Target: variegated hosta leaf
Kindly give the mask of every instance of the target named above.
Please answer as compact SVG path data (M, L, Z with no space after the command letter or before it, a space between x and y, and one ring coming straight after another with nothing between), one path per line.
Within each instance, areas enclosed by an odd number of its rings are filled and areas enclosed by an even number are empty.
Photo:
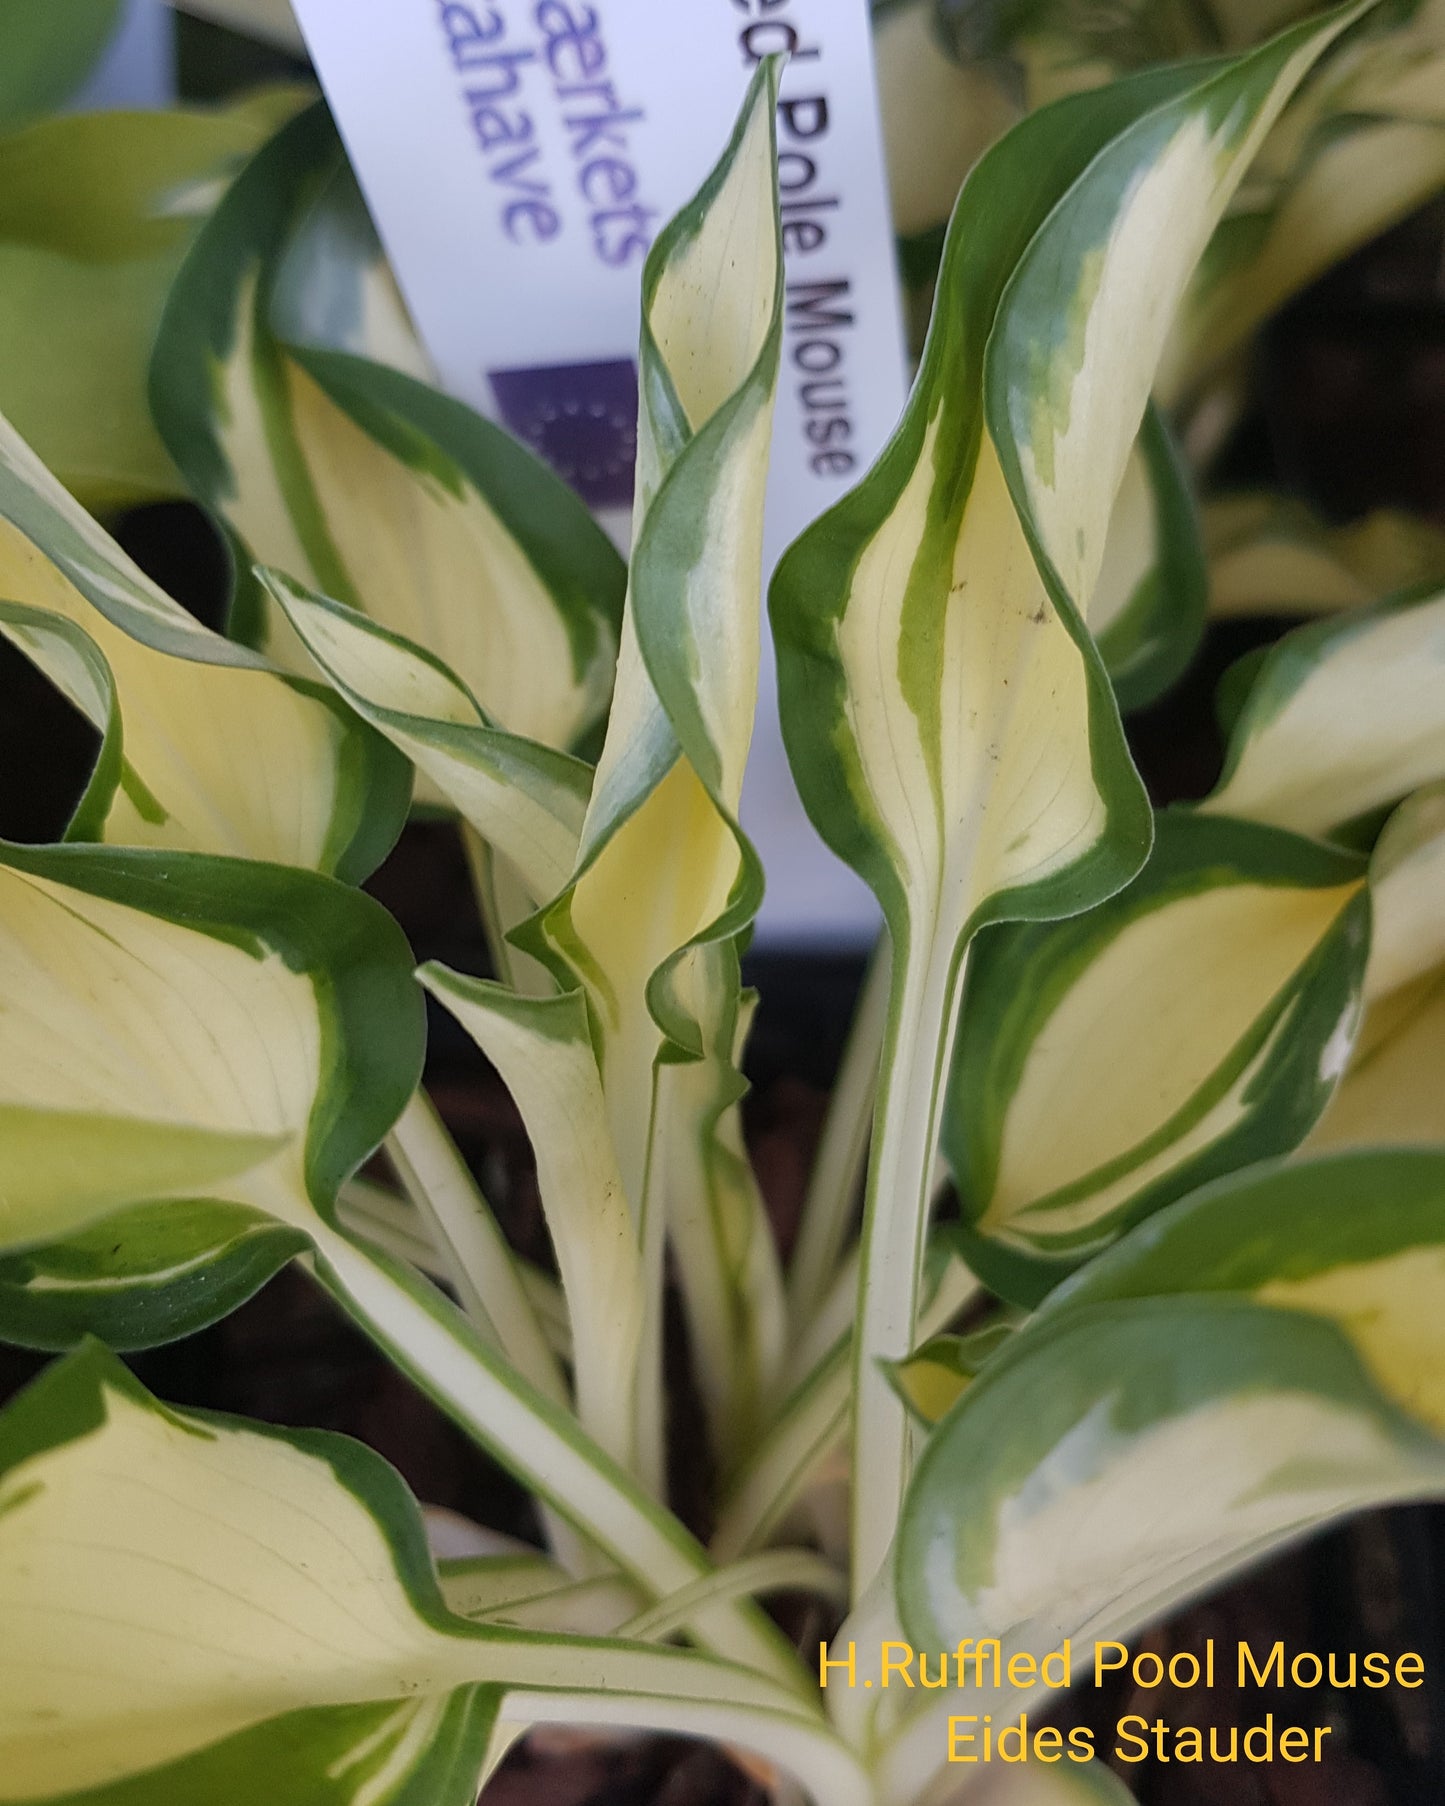
M72 832L124 844L216 852L326 870L359 882L388 852L404 817L410 778L405 763L328 691L272 670L258 656L209 631L154 585L57 483L8 425L0 418L0 626L104 736L100 760Z
M398 371L340 353L296 352L288 371L289 415L325 533L335 546L344 600L438 652L504 728L563 751L586 737L604 716L612 690L623 585L622 561L571 490L543 464L493 423Z
M460 1021L496 1069L517 1104L536 1154L539 1190L568 1304L579 1412L582 1423L623 1466L637 1469L638 1380L644 1312L642 1259L607 1120L585 1000L580 991L543 999L522 998L500 985L470 980L432 963L420 970L423 983Z
M1056 1650L1066 1637L1083 1656L1096 1638L1124 1639L1278 1547L1363 1507L1445 1494L1445 1445L1384 1395L1343 1329L1321 1317L1224 1296L1142 1298L1048 1315L1009 1358L974 1383L931 1437L919 1463L899 1538L896 1575L904 1634L916 1648L951 1649L964 1639L999 1638L1004 1654ZM1048 1689L992 1693L973 1708L1003 1718L1043 1707ZM902 1730L916 1762L947 1743L936 1707Z
M161 1798L218 1806L249 1796L286 1806L471 1806L500 1701L523 1716L671 1727L729 1738L805 1775L823 1798L865 1806L871 1797L856 1763L807 1704L746 1670L682 1651L505 1629L450 1614L438 1590L418 1512L397 1475L367 1449L344 1440L164 1409L111 1357L93 1345L44 1377L0 1418L0 1584L7 1633L0 1657L0 1800L126 1806Z
M157 435L146 400L147 365L164 301L187 244L239 165L296 106L295 90L263 90L225 108L69 115L37 123L0 139L0 407L72 493L91 509L112 509L180 492L183 484ZM5 40L20 11L12 6L6 13Z
M1371 1150L1237 1174L1180 1201L1058 1290L1045 1309L1051 1312L1121 1300L1181 1294L1236 1293L1273 1308L1301 1311L1329 1319L1345 1332L1376 1385L1400 1408L1445 1436L1445 1150Z
M891 1365L888 1371L892 1383L915 1418L929 1427L946 1414L974 1377L973 1367L968 1363L959 1335L943 1335L927 1339L909 1358Z
M1208 559L1210 613L1217 616L1326 613L1367 604L1412 585L1445 585L1445 535L1418 518L1392 510L1379 509L1346 526L1330 528L1295 498L1250 492L1213 498L1201 512Z
M563 889L574 866L592 779L591 768L578 759L496 727L456 675L432 655L348 607L307 591L279 572L268 571L263 579L312 658L351 706L396 746L519 876L533 908Z
M1372 609L1299 627L1273 646L1259 667L1232 730L1223 776L1201 810L1267 822L1304 834L1323 835L1345 827L1445 775L1445 591L1400 598Z
M1066 916L1112 893L1140 867L1149 846L1150 818L1085 617L1101 573L1108 527L1175 305L1253 152L1308 67L1353 15L1336 13L1235 62L1156 73L1057 104L1025 120L981 161L961 193L944 256L935 314L914 394L896 436L865 481L786 554L771 591L783 719L795 776L816 827L878 893L894 944L895 1000L869 1185L855 1431L870 1473L855 1515L856 1577L866 1584L883 1561L907 1470L907 1424L877 1363L909 1352L939 1099L965 947L986 920Z
M1123 1637L1272 1548L1361 1506L1445 1492L1445 1450L1438 1379L1445 1284L1445 1157L1394 1153L1259 1170L1210 1187L1153 1218L1065 1287L968 1391L936 1431L920 1461L899 1544L897 1578L902 1619L917 1647L952 1647L961 1636L998 1636L1009 1649L1047 1650L1070 1638Z
M1207 581L1202 544L1189 479L1161 413L1150 407L1127 463L1111 516L1101 568L1089 610L1090 627L1122 710L1138 709L1155 699L1181 675L1198 646L1207 613Z
M214 1198L173 1197L121 1209L59 1241L43 1243L0 1255L0 1330L9 1342L45 1349L65 1349L90 1333L121 1349L147 1347L173 1341L229 1314L287 1262L310 1245L304 1234L252 1208Z
M758 1199L737 1193L731 1112L743 1086L734 1064L740 1017L739 941L761 900L761 873L735 821L756 695L764 486L781 327L782 270L774 163L776 65L765 62L753 82L728 150L699 193L655 242L644 276L637 523L617 688L572 883L518 941L549 964L563 985L584 987L596 1023L601 1076L620 1174L644 1250L645 1271L655 1274L672 1196L699 1198L722 1186L755 1217L754 1249L769 1249ZM678 1243L679 1259L705 1258L710 1271L684 1290L695 1298L723 1272L739 1272L721 1233L708 1248L697 1238ZM734 1364L756 1373L756 1351L734 1345L703 1354L726 1362L718 1384L735 1386ZM760 1325L777 1312L748 1298L738 1320ZM750 1275L776 1298L781 1288L774 1262ZM655 1369L655 1325L644 1360Z
M500 429L400 371L344 353L283 344L272 327L272 284L292 236L334 183L341 153L324 110L316 108L287 126L252 160L196 240L171 293L152 369L152 402L167 447L197 493L231 529L245 566L258 561L363 612L442 658L501 727L561 750L571 746L600 719L611 691L622 568L606 537L563 483ZM337 233L311 246L310 280L323 244L335 250L334 287L364 314L376 267L366 248ZM279 656L301 656L275 614L250 625Z
M1445 1143L1445 859L1445 784L1436 784L1408 799L1388 821L1371 856L1372 932L1365 987L1368 1011L1345 1077L1307 1145L1314 1150L1374 1144Z
M690 1586L710 1571L703 1553L675 1520L645 1499L569 1415L517 1376L434 1287L338 1226L337 1190L380 1140L412 1096L420 1073L424 1015L405 940L383 909L359 892L308 872L209 857L81 846L36 850L0 845L0 1249L33 1265L41 1281L22 1290L17 1330L29 1340L52 1303L45 1340L58 1342L84 1322L96 1268L93 1228L117 1217L123 1237L136 1233L135 1208L178 1201L173 1218L152 1210L129 1277L116 1267L96 1321L125 1321L129 1341L149 1340L147 1326L196 1327L235 1299L234 1267L213 1293L195 1285L192 1262L216 1249L217 1215L196 1203L246 1207L310 1241L323 1281L406 1371L654 1597ZM720 1651L796 1681L797 1663L772 1627L739 1605L700 1610L691 1628ZM275 1265L295 1244L281 1238L266 1250Z
M1050 1319L1014 1358L974 1384L935 1433L919 1464L899 1540L898 1581L904 1625L917 1648L953 1648L961 1638L999 1636L1005 1651L1054 1649L1064 1639L1124 1638L1273 1548L1364 1506L1445 1493L1445 1447L1382 1394L1344 1332L1319 1318L1221 1296L1132 1300Z
M890 1379L916 1418L929 1427L941 1419L978 1375L986 1361L1010 1340L1020 1319L1017 1313L1007 1312L981 1328L965 1334L941 1334L928 1338L904 1361L890 1369Z
M951 1078L944 1142L959 1185L965 1228L965 1256L991 1285L1028 1304L1137 1221L1211 1178L1299 1144L1325 1106L1346 1064L1359 1016L1369 938L1369 909L1360 859L1256 824L1167 812L1159 817L1155 847L1141 876L1112 900L1061 925L1002 925L981 938L971 965Z
M79 847L42 850L0 848L0 1112L5 1120L0 1241L8 1255L3 1296L16 1309L5 1330L24 1340L64 1344L79 1328L121 1327L121 1339L134 1346L210 1320L297 1250L297 1239L330 1213L338 1186L378 1142L416 1084L423 1028L404 939L382 910L358 892L305 872L202 857ZM96 1229L120 1214L103 1256ZM199 1270L202 1260L220 1254L213 1280ZM290 1233L266 1235L260 1217Z

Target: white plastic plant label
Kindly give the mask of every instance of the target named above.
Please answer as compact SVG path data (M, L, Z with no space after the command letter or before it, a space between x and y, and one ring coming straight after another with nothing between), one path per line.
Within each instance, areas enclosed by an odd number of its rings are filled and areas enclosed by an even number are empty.
M779 111L779 167L787 280L786 323L769 500L767 562L859 477L895 423L905 395L904 353L866 0L297 0L297 14L397 278L443 384L539 451L616 532L630 503L637 400L636 358L641 268L655 233L696 187L724 145L753 65L773 51L789 55ZM770 873L760 932L774 941L861 940L876 921L872 899L817 841L804 819L783 756L770 666L766 672L743 816Z

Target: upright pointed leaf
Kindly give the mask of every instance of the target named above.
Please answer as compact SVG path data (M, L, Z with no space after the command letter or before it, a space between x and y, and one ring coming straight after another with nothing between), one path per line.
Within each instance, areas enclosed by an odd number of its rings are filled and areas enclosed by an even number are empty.
M572 882L518 941L550 964L562 985L584 987L597 1026L601 1076L621 1176L651 1272L657 1272L670 1194L700 1196L732 1183L729 1116L743 1088L735 1063L742 1005L738 945L761 900L761 873L736 820L756 694L764 479L781 329L782 270L774 163L776 66L763 64L749 91L730 145L699 193L656 241L644 277L638 517L617 687ZM678 1245L681 1259L706 1259L712 1271L686 1290L697 1298L718 1271L741 1272L725 1245L694 1238ZM776 1261L749 1267L747 1278L780 1298ZM754 1249L769 1249L758 1201L733 1195L757 1222ZM773 1314L748 1302L736 1320L757 1326ZM757 1370L756 1346L735 1352L744 1367ZM639 907L639 874L646 872L646 907ZM738 1384L729 1371L716 1377L725 1390Z
M78 830L111 842L225 853L330 871L358 880L368 875L393 844L407 802L409 775L404 762L325 690L280 674L255 655L208 631L153 584L57 483L8 425L0 419L0 602L8 603L0 626L106 737L95 778L82 804Z
M967 1257L990 1285L1029 1302L1141 1218L1217 1175L1297 1145L1325 1107L1348 1059L1359 1018L1368 944L1369 912L1360 860L1254 824L1164 813L1146 870L1116 898L1062 925L1000 926L981 938L970 971L951 1080L944 1142L960 1186Z
M770 97L777 70L764 66L749 93L730 147L697 197L655 244L645 276L639 514L618 684L572 886L543 916L535 938L543 951L551 946L560 974L601 972L590 986L607 1043L627 1034L655 1050L666 1032L685 1050L700 1052L685 1000L666 1022L653 1022L645 993L654 976L693 942L727 942L745 927L758 903L758 868L734 821L751 729L759 649L756 608L767 431L777 366L781 297ZM642 922L619 920L612 905L648 847L689 844L690 856L649 872L659 902ZM628 1182L637 1178L643 1149L636 1134L619 1136ZM650 1078L651 1052L628 1080Z
M815 826L878 893L894 944L895 998L865 1236L858 1357L856 1579L865 1584L885 1559L908 1463L904 1410L875 1363L908 1354L940 1094L967 939L987 920L1067 916L1112 893L1138 869L1148 849L1149 817L1086 616L1101 573L1109 524L1172 315L1192 269L1259 143L1301 77L1354 13L1335 13L1234 62L1163 71L1057 104L1024 121L982 160L963 189L945 250L935 314L914 394L896 436L864 483L792 547L775 577L772 601L785 729L796 778Z

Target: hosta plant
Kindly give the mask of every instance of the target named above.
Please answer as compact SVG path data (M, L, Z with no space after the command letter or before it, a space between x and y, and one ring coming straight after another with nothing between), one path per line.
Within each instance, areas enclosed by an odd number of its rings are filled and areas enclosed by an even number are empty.
M658 240L644 273L636 525L626 567L563 488L498 431L405 373L406 343L322 116L302 113L246 168L198 234L169 298L151 377L155 419L170 456L227 532L238 576L229 637L202 628L134 567L9 429L0 440L0 625L98 731L96 766L62 845L0 847L0 1333L65 1355L0 1417L0 1800L100 1806L466 1806L518 1737L547 1722L711 1737L771 1786L832 1806L1127 1798L1097 1764L998 1778L948 1764L950 1695L870 1688L884 1638L934 1652L997 1636L1005 1654L1126 1636L1267 1550L1360 1505L1445 1492L1445 1136L1439 1079L1445 1042L1445 598L1427 588L1303 628L1230 682L1230 756L1211 798L1155 817L1121 732L1118 695L1177 663L1198 627L1200 539L1150 386L1190 275L1289 96L1361 8L1302 23L1246 56L1143 73L1032 113L982 158L957 201L919 379L895 436L857 489L785 554L768 603L793 770L818 830L874 887L886 919L789 1264L781 1262L741 1136L742 1059L754 1006L740 963L764 877L737 819L759 661L763 485L783 319L771 65L759 70L718 168ZM116 1358L212 1323L296 1259L422 1390L534 1493L540 1542L439 1563L400 1478L356 1443L165 1407ZM531 1138L556 1270L518 1258L420 1086L427 996L461 1022L509 1087ZM410 799L460 823L495 961L491 977L424 965L362 884L397 840ZM663 1303L674 1270L718 1484L710 1523L683 1523L667 1503ZM819 1635L796 1648L762 1601L810 1594L858 1684L819 1688ZM987 1693L977 1711L1043 1710L1047 1686Z

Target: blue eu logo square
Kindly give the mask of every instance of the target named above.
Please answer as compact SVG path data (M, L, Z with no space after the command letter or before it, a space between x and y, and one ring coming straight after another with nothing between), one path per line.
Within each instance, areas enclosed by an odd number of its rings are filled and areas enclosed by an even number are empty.
M627 359L487 372L504 422L512 432L535 450L592 508L627 506L631 502L636 451L637 375L634 363Z

